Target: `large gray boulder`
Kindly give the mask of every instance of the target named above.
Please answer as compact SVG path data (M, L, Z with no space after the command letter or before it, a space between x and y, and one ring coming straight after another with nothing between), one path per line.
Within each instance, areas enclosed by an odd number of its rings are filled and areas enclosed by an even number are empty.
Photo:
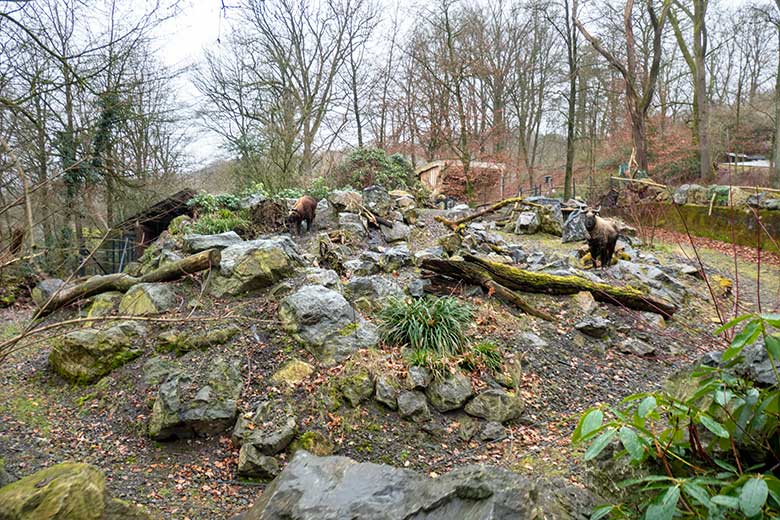
M364 206L377 216L386 217L394 207L394 201L387 190L382 185L373 185L364 188L362 193Z
M400 221L397 220L392 222L392 226L390 227L384 225L380 225L380 230L384 240L388 243L400 242L409 240L411 233L411 227Z
M516 394L499 389L488 389L478 395L465 406L465 410L467 414L485 419L491 421L502 423L518 418L524 410L524 404L521 398Z
M236 295L271 286L283 279L295 273L297 269L303 265L303 260L295 244L289 236L282 235L264 239L260 239L244 242L228 247L222 251L219 271L212 278L210 290L214 296Z
M149 425L149 436L156 440L166 440L174 438L190 438L195 436L216 434L224 431L234 424L237 412L237 401L240 396L243 384L239 368L241 360L235 359L229 361L222 357L216 357L209 365L172 373L160 387L153 407Z
M471 383L470 379L460 372L445 379L436 379L426 388L425 392L431 405L439 412L445 412L461 408L473 394Z
M138 344L145 333L145 327L137 322L123 322L105 330L99 330L91 328L80 329L69 333L56 341L49 356L49 363L53 370L70 381L82 384L89 384L95 382L115 369L140 356L142 351Z
M176 295L173 289L169 284L161 283L141 283L132 286L124 295L119 304L119 314L127 316L140 316L157 314L162 313L171 309L176 305L177 301Z
M583 219L584 213L580 210L576 210L571 212L563 224L562 231L562 243L577 242L587 240L590 236L584 224Z
M395 271L412 263L412 257L407 243L403 243L387 249L382 255L380 261L380 265L385 272L390 272Z
M563 481L549 482L535 481L498 467L472 465L457 469L436 479L431 479L409 470L371 463L359 463L341 456L318 457L300 450L283 471L263 492L259 500L243 515L243 520L268 520L284 518L299 520L392 520L405 519L452 520L456 519L497 520L544 518L560 520L586 520L595 501L590 494Z
M338 227L354 235L358 238L364 238L367 234L367 221L359 215L354 213L343 212L338 214Z
M352 278L344 287L344 294L347 299L352 302L359 305L368 303L367 307L372 308L383 305L387 298L393 297L398 298L403 297L403 290L395 281L387 279L380 275L371 275Z
M31 293L33 301L39 308L46 304L53 295L59 291L65 286L65 282L63 280L56 278L51 278L40 281L32 290Z
M327 195L327 200L336 211L341 212L354 209L357 204L362 205L363 203L363 195L359 192L351 190L334 190Z
M363 321L343 296L339 293L319 285L312 285L303 287L285 299L280 306L279 313L283 328L319 360L326 364L332 364L343 360L356 350L375 346L378 340L375 326Z
M313 225L315 229L322 230L333 228L336 220L336 213L332 204L329 203L327 199L322 199L317 203L315 217Z
M185 235L182 239L185 251L191 253L195 253L214 248L219 249L223 249L243 242L240 236L234 231L230 231L222 233L209 235L193 234Z
M540 223L538 215L536 211L523 211L518 216L515 226L514 232L517 234L535 234L539 229Z

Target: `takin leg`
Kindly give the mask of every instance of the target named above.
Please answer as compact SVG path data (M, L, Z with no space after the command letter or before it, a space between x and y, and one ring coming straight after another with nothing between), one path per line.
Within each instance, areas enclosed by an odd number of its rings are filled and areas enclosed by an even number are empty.
M611 261L614 255L615 249L616 248L617 236L609 240L605 248L606 264L607 267L611 265Z
M589 252L590 252L593 269L597 269L597 259L599 256L599 252L598 241L594 240L588 240Z

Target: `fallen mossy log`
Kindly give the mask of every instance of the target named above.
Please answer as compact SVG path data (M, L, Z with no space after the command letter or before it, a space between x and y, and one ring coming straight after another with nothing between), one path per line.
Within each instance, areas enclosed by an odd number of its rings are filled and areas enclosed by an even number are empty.
M677 310L677 306L668 301L652 297L633 287L621 287L595 282L576 276L562 276L524 270L516 267L495 262L471 255L465 255L463 260L447 260L435 258L427 258L422 261L421 268L443 275L463 279L471 283L484 284L481 280L482 273L486 273L496 283L510 290L561 295L572 294L582 291L590 291L596 300L625 306L634 310L648 311L671 317Z
M505 199L485 209L453 221L449 220L442 216L435 217L435 219L454 231L458 231L462 225L477 219L483 216L494 212L510 204L518 203L526 206L537 207L541 207L541 205L527 201L522 197L515 197L511 198Z
M135 277L122 273L94 276L81 283L66 287L55 293L43 306L38 313L38 317L45 317L60 308L76 301L109 291L127 292L132 286L141 283L153 283L173 281L186 275L196 273L219 264L221 259L221 252L217 249L210 249L205 251L186 257L149 272L142 276Z
M513 305L527 314L549 321L556 321L554 317L543 311L535 308L526 302L520 295L495 281L487 271L471 263L452 261L442 261L448 263L447 273L426 267L427 260L424 260L422 266L439 274L464 280L482 286L489 294L493 294L497 296L506 303ZM430 259L439 262L443 260L437 259Z

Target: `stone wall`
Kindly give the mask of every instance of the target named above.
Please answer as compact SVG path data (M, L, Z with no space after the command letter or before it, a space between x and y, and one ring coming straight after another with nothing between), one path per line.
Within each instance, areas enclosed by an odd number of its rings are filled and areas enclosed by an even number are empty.
M754 248L760 243L762 249L780 253L777 246L780 241L780 212L764 209L735 209L713 206L710 214L710 206L689 204L679 206L661 202L651 202L629 208L610 208L611 216L616 216L633 226L639 219L645 227L651 225L655 221L657 227L685 233L687 227L692 235L727 242L734 240L737 244ZM774 243L761 228L756 220L756 213L760 216L763 225L774 240Z

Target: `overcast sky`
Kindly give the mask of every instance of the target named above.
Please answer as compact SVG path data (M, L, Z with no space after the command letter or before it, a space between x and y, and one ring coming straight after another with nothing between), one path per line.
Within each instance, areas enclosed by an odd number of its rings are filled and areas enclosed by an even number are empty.
M206 48L218 45L218 39L229 30L229 23L223 19L220 0L183 0L181 4L181 13L165 22L158 30L158 51L161 59L165 64L175 67L192 67L200 60ZM219 137L198 128L196 138L187 150L194 167L201 166L226 155L219 147L220 142ZM190 81L190 76L186 74L177 80L175 85L179 101L193 106L198 100L198 92Z

